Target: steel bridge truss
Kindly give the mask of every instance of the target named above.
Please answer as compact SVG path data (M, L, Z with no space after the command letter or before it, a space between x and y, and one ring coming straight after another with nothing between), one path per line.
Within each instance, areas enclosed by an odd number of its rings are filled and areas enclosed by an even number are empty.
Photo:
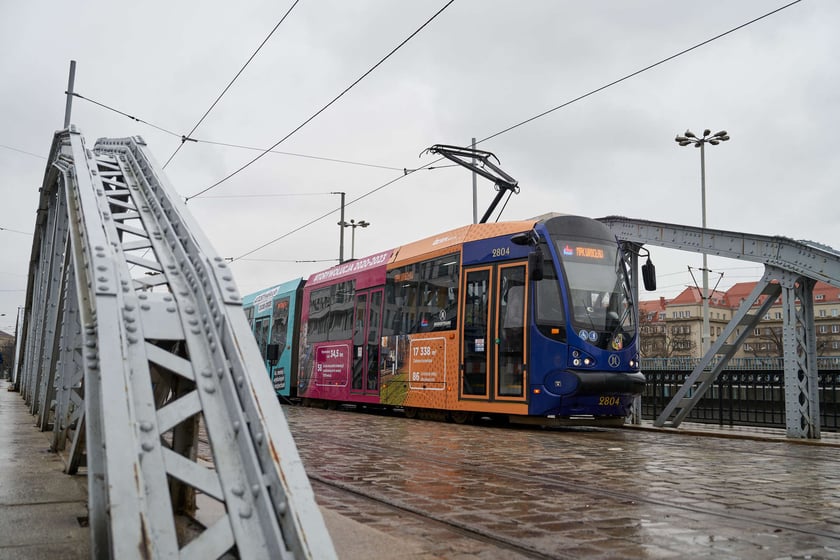
M820 423L816 345L813 303L813 287L818 280L840 287L840 253L828 247L781 237L773 237L708 229L611 216L599 219L611 228L620 241L653 245L761 263L765 265L765 273L750 295L742 301L737 312L653 424L660 427L678 427L714 383L738 349L772 306L781 300L783 321L782 335L786 406L786 434L793 438L820 438Z
M287 425L241 307L238 291L227 263L213 251L139 138L99 140L91 151L75 127L56 133L40 196L16 379L40 429L53 431L52 447L67 454L67 472L87 471L92 558L216 558L232 553L244 558L336 558L335 552ZM197 495L217 516L205 526L186 520L196 513ZM212 465L199 457L199 430L205 430Z

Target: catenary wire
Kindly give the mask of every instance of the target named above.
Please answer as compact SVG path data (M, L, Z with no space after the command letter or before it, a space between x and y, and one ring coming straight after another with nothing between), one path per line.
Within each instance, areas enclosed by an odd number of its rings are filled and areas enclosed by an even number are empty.
M145 120L138 118L109 106L101 102L82 96L74 92L74 96L116 113L127 117L133 120L147 125L187 141L202 143L213 145L258 151L263 151L263 148L259 148L229 143L193 138L175 133L164 128L153 124ZM269 153L279 154L297 157L368 167L400 171L403 168L392 167L362 162L317 156L274 150L270 150ZM2 147L21 152L44 159L48 158L40 156L11 147L0 145Z
M112 107L105 104L86 97L74 91L71 95L78 98L89 102L101 107L117 113L133 120L137 122L145 124L170 135L182 138L182 136L174 132L134 116ZM71 92L65 91L65 95Z
M504 129L476 142L476 144L482 143L506 133L578 101L579 101L654 68L735 32L772 15L792 6L803 0L795 0L790 3L717 35L713 37L659 61L642 68L582 95L561 104Z
M13 229L8 228L0 227L0 231L6 231L20 234L32 236L33 234L31 233Z
M450 0L418 28L368 70L324 106L298 126L270 147L244 165L220 180L191 196L186 197L186 201L196 197L200 196L233 177L260 159L312 121L341 98L354 87L386 61L403 46L407 43L435 19L455 1Z
M319 192L315 193L286 193L264 194L250 194L228 195L212 195L201 198L206 200L213 199L246 198L269 198L286 197L309 196L319 196L333 194L332 192Z
M328 262L332 262L340 260L336 258L328 259L256 259L253 258L249 259L241 259L248 262L273 262L296 263L309 263Z
M30 152L9 146L0 144L0 148L2 148L17 152L45 160L48 159L47 157Z
M291 7L285 13L280 20L274 27L223 90L187 135L183 137L181 142L176 149L163 166L164 170L179 151L184 144L202 123L246 68L256 56L275 32L286 19L293 9L296 7L300 0L295 0Z
M402 168L393 167L347 160L308 155L304 154L274 150L268 150L269 153L285 155L332 162L390 170L402 171ZM199 139L194 139L195 142L228 147L230 147L255 151L264 151L264 149L255 147L236 144L225 143Z
M794 1L764 14L749 21L685 49L673 55L628 74L607 84L543 112L531 117L475 142L475 145L497 137L572 104L587 98L606 89L677 58L712 42L746 27L801 2L803 0L794 0ZM413 172L429 168L434 164L445 159L441 157L417 169L406 169L404 174L375 188L368 192L346 203L346 207L373 194L402 179ZM323 215L245 254L248 255L286 237L327 217L338 210L333 211Z
M328 212L303 224L292 230L264 244L237 257L227 259L231 262L242 259L268 246L305 228L335 213L340 211L340 208ZM359 197L349 202L351 203L356 202L366 197L371 195L380 190L401 179L414 171L409 172L394 179ZM345 203L345 208L346 206L350 203Z

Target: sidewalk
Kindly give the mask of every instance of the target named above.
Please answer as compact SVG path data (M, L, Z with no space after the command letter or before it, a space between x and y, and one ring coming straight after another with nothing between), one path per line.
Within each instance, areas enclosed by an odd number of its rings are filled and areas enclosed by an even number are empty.
M682 422L678 428L655 427L652 420L643 420L641 425L625 424L623 428L628 429L636 429L685 435L693 435L771 441L782 441L801 444L840 447L840 433L821 431L821 439L788 438L784 429L749 426L731 426L715 424L709 424L694 422Z
M46 558L90 558L90 534L87 525L87 474L70 476L64 473L63 457L49 450L51 432L40 432L20 393L8 390L10 383L0 379L0 560L42 560ZM400 551L400 557L417 560L435 558L425 552L421 544L398 539L330 510L321 510L340 560L382 560L393 558L395 549Z
M50 432L39 432L35 425L35 417L31 415L19 393L6 390L9 383L3 380L0 384L0 560L33 560L47 558L90 558L89 531L87 527L87 504L86 479L84 475L71 476L64 473L64 464L59 456L49 450Z

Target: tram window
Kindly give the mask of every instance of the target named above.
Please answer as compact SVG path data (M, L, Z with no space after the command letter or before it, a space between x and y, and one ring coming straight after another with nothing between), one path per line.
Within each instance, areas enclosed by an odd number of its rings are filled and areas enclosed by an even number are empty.
M366 390L376 390L378 389L380 338L380 313L382 305L382 291L376 291L371 294L371 300L366 355L367 353L367 371Z
M498 394L506 396L522 396L523 392L524 334L525 300L525 266L520 266L502 268L500 273L502 278L498 351Z
M536 283L534 307L535 311L535 321L541 333L558 340L565 340L566 336L565 319L565 311L557 275L552 262L548 259L543 266L544 274L543 279Z
M458 269L460 256L456 253L398 268L389 272L386 287L386 331L390 334L403 334L455 329L457 325Z
M309 310L309 316L307 326L307 338L309 342L322 342L330 340L345 340L351 338L353 326L353 305L355 290L355 281L351 280L315 290L310 293Z
M268 342L269 330L269 322L270 318L266 316L267 317L257 318L255 325L255 337L261 354L265 359L266 353L266 347Z
M328 287L312 291L310 295L309 308L309 312L307 328L307 337L309 342L322 342L328 340L329 328L330 288Z
M329 340L343 340L348 339L352 336L354 307L355 281L346 281L331 286L330 329L328 336Z
M274 303L273 318L271 329L270 344L277 345L278 356L283 353L286 347L290 301L290 297L284 297Z

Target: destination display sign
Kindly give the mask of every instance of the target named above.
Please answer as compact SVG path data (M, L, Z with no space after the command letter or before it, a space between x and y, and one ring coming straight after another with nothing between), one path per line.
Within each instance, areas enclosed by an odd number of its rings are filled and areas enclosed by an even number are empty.
M558 242L562 256L564 260L591 261L602 261L615 254L611 247L594 245L590 244L584 245L568 242L566 243Z

